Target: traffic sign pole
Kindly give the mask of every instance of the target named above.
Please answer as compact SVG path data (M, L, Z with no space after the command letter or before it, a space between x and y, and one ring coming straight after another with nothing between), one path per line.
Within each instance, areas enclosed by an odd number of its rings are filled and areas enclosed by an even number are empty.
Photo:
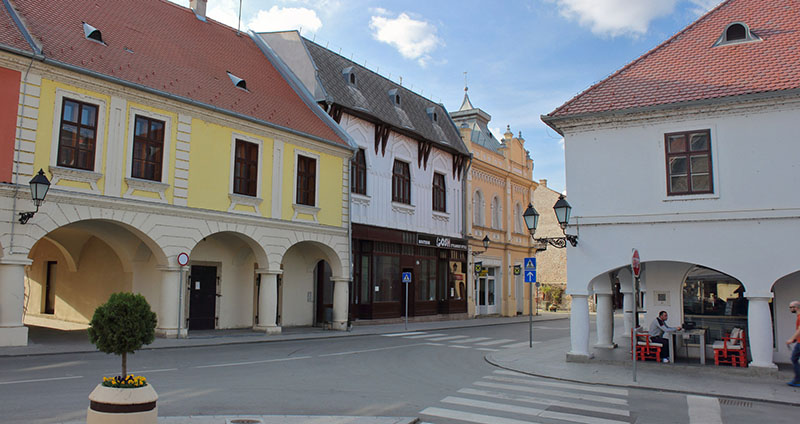
M536 258L534 257L524 258L524 281L531 284L529 288L529 347L532 348L533 340L533 294L534 286L536 286Z
M638 310L637 305L639 296L638 291L639 287L640 265L640 259L638 250L634 248L633 251L631 265L632 273L634 277L633 288L633 319L634 317L632 340L631 345L633 350L632 355L633 359L632 363L633 367L632 370L633 382L637 382L637 351L638 341L637 337L638 327Z

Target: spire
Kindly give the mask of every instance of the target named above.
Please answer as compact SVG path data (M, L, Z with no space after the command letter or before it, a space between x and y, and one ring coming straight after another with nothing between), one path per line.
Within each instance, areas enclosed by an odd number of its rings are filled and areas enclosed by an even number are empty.
M464 90L465 92L461 107L460 106L459 111L464 111L474 109L474 107L471 103L468 96L467 72L465 70L464 74L464 78L465 84Z

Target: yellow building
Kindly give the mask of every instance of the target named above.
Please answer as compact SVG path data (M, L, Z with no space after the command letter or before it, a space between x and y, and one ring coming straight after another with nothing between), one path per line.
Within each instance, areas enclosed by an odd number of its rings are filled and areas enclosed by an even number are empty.
M133 7L126 2L61 0L58 15L35 1L19 0L10 9L0 8L0 23L11 30L0 35L0 133L12 136L0 143L0 346L27 344L27 325L63 327L86 325L95 310L112 292L126 291L144 294L158 316L158 334L178 338L195 329L257 328L274 334L282 327L328 323L339 330L346 327L350 276L349 215L349 163L355 149L351 138L323 112L255 35L251 36L205 18L203 2L193 2L194 10L157 0L141 0ZM45 201L25 224L18 220L20 212L34 211L27 183L40 168L52 183Z
M475 270L475 263L480 263L482 272L470 274L474 279L470 287L471 292L469 310L470 315L500 314L507 317L529 312L530 284L525 284L522 272L515 274L515 267L522 267L524 258L534 256L535 249L522 215L530 201L537 185L532 179L533 161L524 147L524 138L514 137L509 127L501 140L497 140L488 129L490 115L471 104L465 88L464 100L459 110L450 113L473 157L467 181L467 224L471 252L471 269ZM484 249L483 241L488 236L488 249Z

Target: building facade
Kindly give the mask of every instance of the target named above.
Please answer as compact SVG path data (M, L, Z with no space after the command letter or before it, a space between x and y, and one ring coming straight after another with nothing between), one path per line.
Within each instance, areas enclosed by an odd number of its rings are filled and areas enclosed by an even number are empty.
M573 247L559 248L542 244L536 254L537 260L537 279L543 287L550 286L559 292L566 289L567 279L567 250ZM539 179L538 184L533 193L533 206L540 214L535 237L542 238L563 237L563 232L557 220L553 207L559 199L560 193L548 187L546 179ZM558 302L551 298L545 300L541 289L539 295L543 301L552 302L557 310L569 304L567 296L562 296L562 301Z
M135 8L117 1L59 1L59 14L35 1L19 0L0 6L0 19L7 30L0 37L3 139L0 157L0 247L0 345L26 345L28 324L58 327L59 323L87 324L95 310L112 292L136 292L145 296L158 316L157 333L178 338L195 329L255 328L273 333L285 326L311 325L325 320L319 305L331 298L333 327L346 328L350 277L348 184L353 142L276 63L257 38L204 18L204 2L193 2L194 10L157 0L138 2ZM18 221L20 212L33 211L27 183L40 168L51 181L50 191L35 215L25 225Z
M444 107L291 31L258 34L283 61L320 105L354 140L358 149L352 161L349 205L352 219L353 281L350 299L352 319L384 319L406 316L405 298L408 297L408 316L467 314L467 243L464 237L464 174L471 156ZM409 282L401 281L405 273Z
M468 173L466 193L468 197L467 204L470 212L467 227L472 255L471 277L474 302L470 304L470 314L513 316L528 312L531 298L530 284L525 284L521 270L524 258L534 256L536 249L521 215L532 201L537 184L532 180L533 162L521 136L515 138L509 128L500 141L487 129L491 116L481 109L473 106L465 90L465 95L460 108L451 114L473 156L472 165ZM487 236L489 241L488 248L484 248L483 241Z
M572 296L570 356L590 357L587 296L598 295L597 347L612 347L611 282L618 280L623 290L625 310L630 312L634 302L630 271L631 251L637 247L642 263L644 325L648 325L662 309L668 312L672 326L688 321L705 330L707 342L716 341L736 327L746 330L750 367L775 368L774 362L789 362L789 352L782 343L791 336L796 318L786 309L790 301L800 298L800 273L791 241L800 236L800 202L797 173L796 119L800 110L800 82L797 77L799 21L784 11L797 6L795 1L758 2L747 0L727 0L667 41L542 118L566 138L566 174L574 222L580 235L578 247L568 250L568 293ZM629 334L635 318L628 312L624 334ZM697 355L698 343L689 343L690 352Z

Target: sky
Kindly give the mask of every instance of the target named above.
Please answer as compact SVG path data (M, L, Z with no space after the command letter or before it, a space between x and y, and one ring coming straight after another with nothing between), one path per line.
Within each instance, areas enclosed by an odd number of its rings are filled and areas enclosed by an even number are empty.
M239 20L240 0L208 0L207 16L228 25L258 32L298 29L304 36L393 80L414 91L454 111L460 107L466 84L472 104L493 116L489 126L496 137L501 138L508 125L515 136L521 133L534 161L534 180L547 179L549 188L565 193L563 138L541 121L540 116L549 113L579 93L658 45L717 5L720 0L500 0L492 1L458 0L408 0L404 1L354 0L241 0L241 24ZM169 0L188 7L190 0Z

